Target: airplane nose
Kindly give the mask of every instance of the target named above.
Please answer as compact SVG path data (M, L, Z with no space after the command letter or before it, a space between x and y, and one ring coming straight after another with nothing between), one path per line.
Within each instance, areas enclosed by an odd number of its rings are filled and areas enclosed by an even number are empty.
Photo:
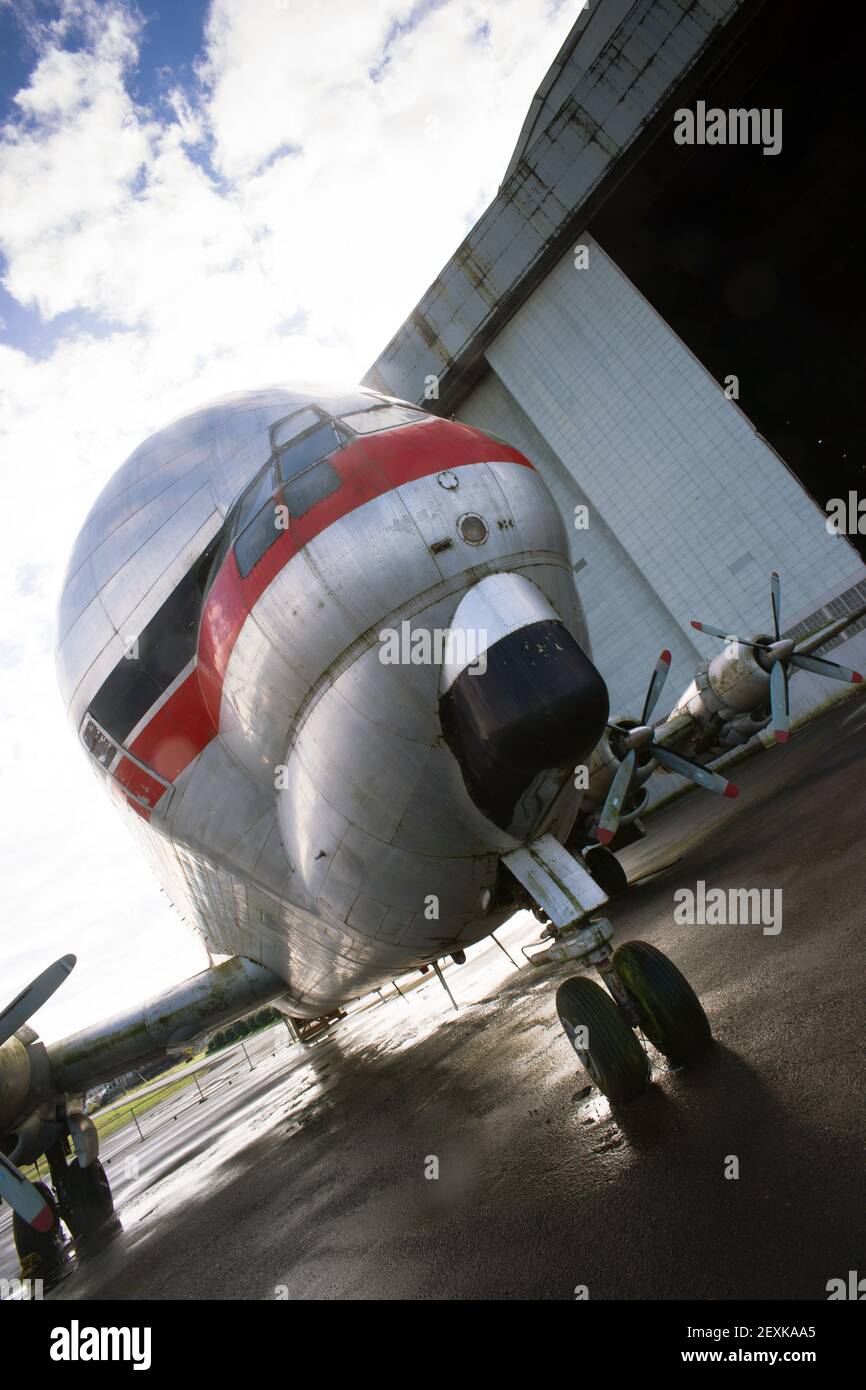
M508 573L485 577L464 596L454 616L440 682L440 720L445 738L460 766L466 787L475 804L494 824L523 840L536 833L553 801L578 764L586 761L602 734L610 711L604 680L540 590L524 576Z

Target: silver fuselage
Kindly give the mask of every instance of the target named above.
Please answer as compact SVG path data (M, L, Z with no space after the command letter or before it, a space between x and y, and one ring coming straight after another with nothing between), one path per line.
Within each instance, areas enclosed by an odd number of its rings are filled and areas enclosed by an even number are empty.
M60 604L57 665L69 717L95 769L149 856L173 904L216 954L248 956L284 978L292 1013L315 1017L414 966L481 939L515 908L502 894L500 861L522 838L490 820L473 800L440 725L443 660L382 661L383 631L447 632L462 600L490 575L508 575L528 584L586 652L588 643L560 514L539 475L516 450L467 426L406 410L365 392L315 393L270 389L228 397L168 425L135 450L102 491L75 544ZM286 528L255 546L240 526L240 498L264 469L289 467L280 450L317 417L340 424L331 462L296 475L301 499ZM553 826L567 835L580 798L569 784L539 810L534 832ZM226 527L245 538L243 564L226 541Z

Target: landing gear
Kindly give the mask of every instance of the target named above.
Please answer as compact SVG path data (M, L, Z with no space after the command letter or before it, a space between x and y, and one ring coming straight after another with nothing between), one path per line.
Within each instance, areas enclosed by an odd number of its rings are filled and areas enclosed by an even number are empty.
M614 1103L624 1104L636 1098L644 1089L649 1079L650 1065L647 1056L621 1010L601 986L586 977L579 976L568 980L556 992L556 1008L565 1033L594 1084Z
M65 1204L68 1224L75 1240L92 1240L110 1233L115 1225L113 1200L108 1180L101 1162L97 1159L86 1167L80 1167L77 1161L67 1166Z
M628 890L628 879L624 869L612 851L602 844L587 846L583 851L582 856L592 878L610 899L620 896Z
M35 1278L56 1272L64 1258L64 1235L61 1225L61 1217L77 1243L79 1251L86 1250L91 1253L98 1248L119 1229L109 1183L102 1164L97 1158L86 1167L81 1167L76 1160L68 1164L62 1147L47 1154L58 1197L49 1185L41 1181L35 1184L54 1216L54 1223L48 1232L39 1232L17 1214L13 1213L13 1236L22 1271L32 1271Z
M641 1093L650 1076L649 1060L632 1029L638 1025L648 1040L674 1065L685 1065L712 1042L710 1026L699 999L679 970L662 952L647 942L633 941L618 948L611 957L594 961L613 998L587 977L574 977L558 988L556 998L557 1011L565 1033L595 1085L613 1102L625 1104Z
M602 883L601 874L624 874L614 856L594 858L604 846L576 858L549 834L504 857L504 863L550 921L543 934L550 944L526 956L534 967L574 960L595 968L608 990L582 975L569 979L556 990L556 1009L564 1030L593 1082L613 1102L623 1104L637 1098L650 1078L650 1062L635 1032L638 1028L661 1053L677 1065L691 1059L711 1042L710 1026L695 992L670 960L650 944L636 940L612 951L613 925L605 918L591 915L611 894L611 888Z
M633 941L623 945L613 953L612 964L636 1008L641 1029L653 1045L674 1064L685 1063L707 1047L712 1040L710 1026L698 997L676 966L657 948L643 941Z
M68 1134L46 1149L56 1201L52 1196L52 1203L76 1242L79 1252L98 1248L121 1228L115 1214L114 1204L108 1179L103 1166L91 1148L88 1162L82 1166L77 1156L69 1163L70 1139Z
M14 1211L12 1223L13 1239L22 1270L29 1277L40 1277L43 1271L48 1272L58 1263L62 1246L62 1235L57 1204L50 1187L43 1181L34 1184L53 1214L54 1222L50 1230L43 1232L38 1231Z

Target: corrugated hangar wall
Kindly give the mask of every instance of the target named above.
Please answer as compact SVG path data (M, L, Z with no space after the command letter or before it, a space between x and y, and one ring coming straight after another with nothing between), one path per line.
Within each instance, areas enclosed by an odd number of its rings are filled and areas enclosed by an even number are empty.
M578 481L579 469L570 472L494 371L490 371L458 412L459 418L500 435L522 450L541 472L562 511L568 527L575 580L589 621L593 658L603 672L610 691L612 712L620 716L639 713L652 666L659 652L666 647L672 650L674 674L692 672L700 654L642 575L639 567L593 506ZM577 530L572 523L575 506L583 504L591 510L589 528ZM660 708L673 703L675 678ZM637 652L634 662L624 663L623 656L630 651ZM654 654L648 662L643 657L650 650ZM610 616L605 621L600 615L605 610Z
M577 583L587 612L594 655L609 684L614 711L638 715L649 675L661 648L670 647L674 659L665 708L693 676L697 658L714 655L719 643L690 629L690 618L701 618L746 636L771 624L768 574L778 567L783 583L783 624L786 630L824 604L844 612L833 599L866 582L866 569L847 542L827 534L825 516L743 414L590 235L578 239L588 250L588 267L579 270L570 249L503 328L484 354L491 370L462 401L456 417L490 429L522 447L542 473L569 521ZM801 674L791 685L793 714L828 699L827 682ZM862 633L834 650L834 659L864 662L866 637ZM589 529L573 528L574 506L589 506Z

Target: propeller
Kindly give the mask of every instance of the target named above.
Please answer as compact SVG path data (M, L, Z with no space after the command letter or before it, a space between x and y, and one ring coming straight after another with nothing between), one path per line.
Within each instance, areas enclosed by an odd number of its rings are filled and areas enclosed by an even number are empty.
M657 763L670 771L686 777L707 790L730 797L738 796L738 787L719 775L666 748L655 741L656 731L648 722L659 698L670 669L671 653L667 649L661 653L649 683L639 723L634 729L611 723L607 726L615 735L623 756L612 782L596 830L596 837L601 844L608 844L616 835L623 808L631 791L638 767L639 755L648 753Z
M56 961L43 971L0 1012L0 1046L25 1024L34 1013L51 997L64 981L76 964L76 956L68 954Z
M53 1211L38 1189L10 1160L0 1153L0 1198L7 1202L11 1209L36 1230L42 1232L47 1232L52 1228L55 1219Z
M76 956L69 954L56 961L43 971L0 1012L0 1047L9 1040L54 993L63 982L76 964ZM0 1197L24 1220L39 1232L47 1232L53 1226L55 1219L54 1212L37 1187L4 1155L0 1152Z
M835 680L851 683L860 683L864 677L858 672L810 654L805 649L815 641L813 637L806 638L800 645L789 639L781 639L781 584L778 572L772 571L770 577L771 601L773 617L774 639L753 640L741 638L705 623L692 619L691 626L700 632L751 648L760 654L760 663L765 670L769 667L771 726L777 742L786 743L790 736L789 672L791 668L807 670ZM847 621L854 621L854 614Z

